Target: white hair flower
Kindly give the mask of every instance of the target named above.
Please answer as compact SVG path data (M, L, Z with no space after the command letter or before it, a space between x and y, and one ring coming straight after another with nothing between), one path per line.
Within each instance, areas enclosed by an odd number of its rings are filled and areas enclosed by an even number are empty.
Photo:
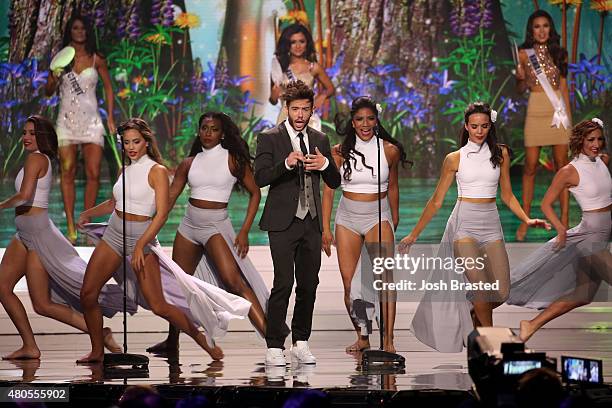
M496 110L491 110L490 116L491 120L491 122L495 123L497 119L497 116L498 114Z
M597 124L603 129L604 125L603 121L600 119L596 117L594 118L592 118L591 121Z
M382 114L383 110L381 105L377 103L376 104L376 109L378 113L378 114Z

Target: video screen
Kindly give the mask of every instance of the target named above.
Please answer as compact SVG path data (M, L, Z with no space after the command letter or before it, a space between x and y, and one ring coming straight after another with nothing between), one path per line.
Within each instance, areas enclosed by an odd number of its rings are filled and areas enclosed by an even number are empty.
M542 364L541 361L531 360L518 360L514 361L504 361L504 375L518 375L535 368L541 368Z
M602 364L601 360L597 360L574 357L568 357L562 356L562 375L564 380L567 381L597 383L603 383L602 372Z

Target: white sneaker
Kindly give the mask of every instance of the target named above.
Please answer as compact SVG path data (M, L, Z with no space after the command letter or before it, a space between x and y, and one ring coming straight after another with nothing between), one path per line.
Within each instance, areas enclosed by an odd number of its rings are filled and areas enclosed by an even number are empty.
M277 383L282 382L284 383L285 378L284 377L286 373L286 367L282 366L266 365L265 368L265 374L268 381L269 382Z
M311 352L308 345L307 341L297 341L295 345L292 346L290 351L292 363L309 364L316 364L316 359Z
M286 366L286 360L282 348L268 348L266 353L265 364L267 366Z

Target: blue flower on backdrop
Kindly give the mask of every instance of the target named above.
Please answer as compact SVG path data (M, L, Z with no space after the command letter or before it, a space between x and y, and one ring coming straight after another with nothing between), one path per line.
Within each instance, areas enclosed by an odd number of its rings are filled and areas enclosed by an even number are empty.
M39 70L38 59L28 58L18 63L4 62L0 64L0 122L0 132L3 136L0 140L0 176L5 177L13 172L20 162L23 151L21 144L21 132L27 116L34 113L42 113L52 118L52 109L58 102L58 96L48 98L44 96L43 88L47 80L48 72Z
M606 69L603 65L599 65L594 61L598 60L596 55L589 59L581 52L579 61L574 64L568 64L568 70L571 74L570 79L570 84L574 90L570 97L576 104L577 109L586 108L596 103L601 99L612 83L612 75L606 74Z
M429 77L424 80L424 82L435 87L440 95L446 95L450 94L452 90L454 85L457 81L449 79L448 75L448 71L449 70L445 69L441 72L432 72Z

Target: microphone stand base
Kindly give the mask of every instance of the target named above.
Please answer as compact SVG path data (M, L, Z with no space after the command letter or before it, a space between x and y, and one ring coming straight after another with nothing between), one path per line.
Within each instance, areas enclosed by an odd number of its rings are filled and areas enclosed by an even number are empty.
M120 366L131 366L138 369L144 369L148 371L149 358L143 355L127 353L106 353L104 356L104 364L105 368L114 368Z
M397 353L388 352L383 350L370 349L363 351L362 356L361 365L363 370L367 370L374 367L387 367L390 369L405 369L405 358Z

